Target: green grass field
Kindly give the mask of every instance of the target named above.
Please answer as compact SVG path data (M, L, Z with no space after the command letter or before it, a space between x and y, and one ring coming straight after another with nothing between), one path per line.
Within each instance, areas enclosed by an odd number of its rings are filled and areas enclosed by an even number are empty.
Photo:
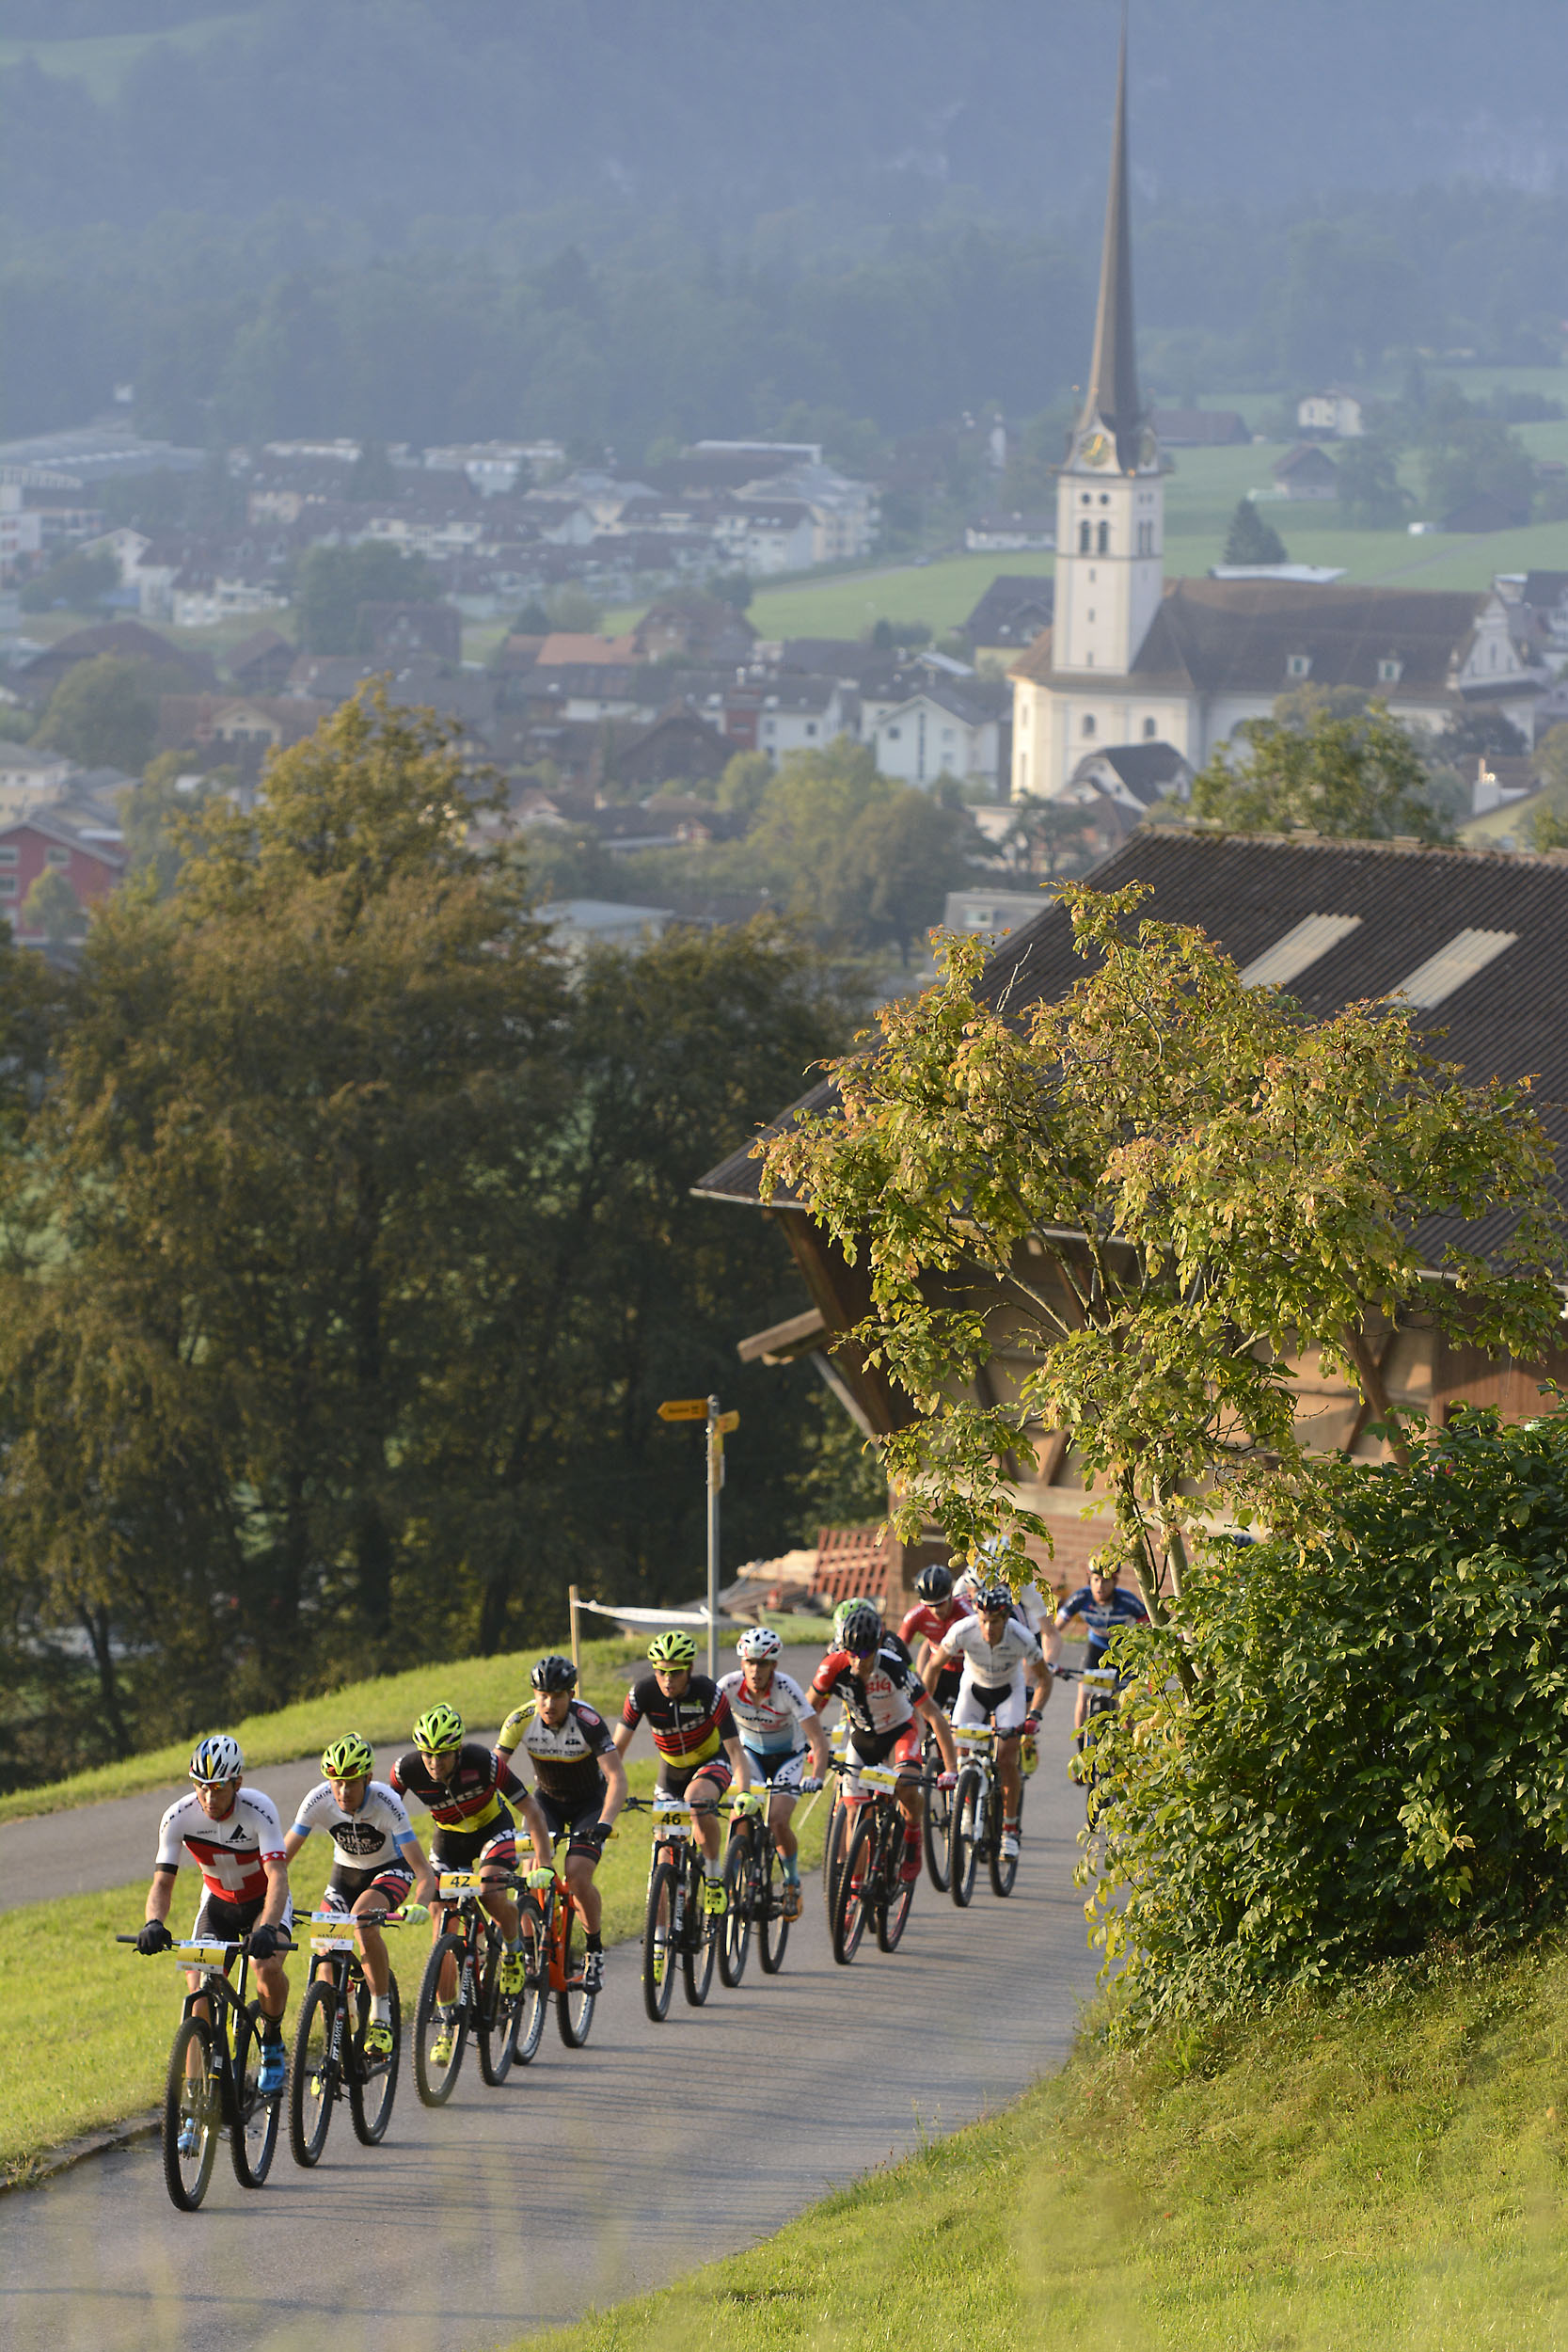
M853 2352L908 2343L990 2352L1546 2352L1568 2344L1568 2269L1563 2261L1563 2188L1568 2161L1568 1960L1560 1949L1501 1961L1455 1961L1414 1978L1392 1972L1353 2000L1220 2036L1168 2037L1136 2057L1085 2046L1067 2070L1004 2112L825 2201L772 2237L668 2289L527 2342L531 2352L649 2352L668 2344L737 2352Z

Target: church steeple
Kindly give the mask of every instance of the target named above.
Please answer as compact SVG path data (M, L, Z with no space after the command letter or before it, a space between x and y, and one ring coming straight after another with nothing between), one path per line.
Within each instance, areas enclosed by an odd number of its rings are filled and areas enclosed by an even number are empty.
M1119 52L1111 163L1093 355L1079 436L1092 434L1097 427L1114 438L1118 470L1131 473L1139 464L1143 417L1137 380L1133 314L1126 107L1127 30L1124 13Z

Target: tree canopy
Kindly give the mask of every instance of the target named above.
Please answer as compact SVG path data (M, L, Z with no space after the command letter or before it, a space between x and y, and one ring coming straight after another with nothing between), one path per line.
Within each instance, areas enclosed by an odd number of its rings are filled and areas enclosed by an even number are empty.
M1219 744L1194 782L1189 805L1192 816L1230 831L1283 833L1301 828L1332 837L1442 839L1448 828L1429 797L1427 768L1410 734L1378 701L1356 712L1315 704L1301 720L1250 720L1240 723L1229 740Z

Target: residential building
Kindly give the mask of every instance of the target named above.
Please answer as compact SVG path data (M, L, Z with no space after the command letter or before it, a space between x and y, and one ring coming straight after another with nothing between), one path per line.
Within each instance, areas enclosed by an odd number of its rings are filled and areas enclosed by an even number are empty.
M816 561L816 525L810 506L800 499L731 496L714 501L713 542L722 556L736 568L755 577L809 569Z
M0 914L8 919L19 943L39 946L47 938L43 926L29 919L23 911L34 883L47 871L61 874L85 910L101 901L120 882L127 863L122 835L96 812L72 813L55 807L36 809L0 825Z
M1006 683L974 677L953 682L934 680L894 703L867 696L863 708L862 738L873 747L880 771L915 786L927 787L944 777L999 787L999 751L1007 696Z
M298 650L293 642L273 628L262 628L233 646L226 659L230 677L242 691L264 695L281 692Z
M1340 483L1338 468L1320 442L1300 442L1272 467L1272 475L1276 490L1289 501L1333 501L1338 499Z
M44 546L41 516L26 507L23 488L18 485L0 481L0 575L7 575L20 564L40 554Z
M983 516L966 524L964 533L965 548L972 552L1017 552L1053 549L1055 545L1054 517L1045 514L1029 514L1018 510Z
M820 750L841 734L857 732L858 712L853 700L835 679L782 675L760 681L738 681L725 700L725 731L739 747L763 750L775 764L788 752ZM749 745L743 740L749 722L752 734Z
M973 661L977 671L1001 674L1052 624L1055 591L1051 577L999 575L965 620L962 634L971 645Z
M9 742L0 738L0 795L12 810L22 802L53 797L66 783L76 764L63 752L35 745Z
M598 946L634 949L658 938L673 918L672 910L589 898L578 898L546 903L535 910L536 918L549 928L555 943L567 952L580 957Z
M1304 437L1327 438L1362 437L1368 429L1369 404L1365 393L1347 386L1332 385L1303 397L1297 404L1297 429Z
M1003 938L1037 919L1046 904L1043 883L1027 890L1009 891L982 882L975 886L947 893L942 927L949 931L974 936Z

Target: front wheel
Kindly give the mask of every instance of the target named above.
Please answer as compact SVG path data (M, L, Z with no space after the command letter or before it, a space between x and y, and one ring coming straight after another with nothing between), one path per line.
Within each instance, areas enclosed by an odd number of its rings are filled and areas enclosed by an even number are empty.
M498 1933L485 1937L480 1972L478 2044L482 2079L491 2088L503 2084L513 2065L521 2013L522 1994L503 1992L499 1979L505 1952Z
M586 1930L576 1905L568 1899L563 1905L565 1925L561 1946L564 1984L556 1996L557 2023L562 2041L568 2048L581 2048L589 2038L597 1994L583 1988L582 1978L587 1956Z
M749 1828L732 1836L724 1864L723 1879L728 1906L718 1939L718 1963L721 1982L728 1989L737 1988L743 1978L749 1955L752 1929L753 1833Z
M917 1878L905 1879L901 1874L907 1841L901 1815L896 1815L887 1826L882 1845L882 1882L878 1894L876 1912L877 1941L881 1951L890 1954L896 1950L910 1915Z
M860 1945L874 1895L872 1884L876 1854L876 1824L874 1808L868 1804L861 1806L841 1867L836 1872L832 1928L832 1958L841 1965L850 1964Z
M971 1902L977 1866L979 1846L985 1834L985 1780L980 1768L971 1765L961 1770L953 1794L950 1846L950 1892L955 1904L963 1909Z
M843 1799L841 1786L835 1792L825 1833L822 1864L824 1894L829 1929L831 1934L836 1905L837 1879L846 1842L848 1809Z
M923 1769L926 1779L923 1836L926 1867L934 1888L941 1894L949 1891L952 1791L940 1788L935 1783L943 1764L934 1738L927 1732L923 1752Z
M782 1965L788 1939L790 1923L784 1910L786 1880L782 1857L770 1839L768 1846L766 1875L761 1882L758 1897L760 1915L758 1922L759 1959L764 1972L770 1975L777 1974Z
M192 2016L182 2020L174 2036L166 2077L163 2126L163 2162L167 2193L177 2209L192 2213L200 2206L210 2184L221 2125L218 2086L212 2071L213 2032L204 2020ZM193 2054L198 2071L186 2072Z
M674 1928L678 1875L672 1862L662 1860L655 1864L649 1882L643 1945L643 1989L645 2011L652 2022L662 2022L669 2015L675 1970Z
M277 2146L281 2118L282 2092L264 2097L259 2089L260 2039L247 2015L235 2019L232 2083L233 2113L230 2120L230 2145L234 2173L241 2185L259 2189L268 2178Z
M716 1958L728 1920L705 1911L699 1887L705 1891L705 1873L695 1870L688 1882L686 1932L683 1942L682 1962L685 1997L688 2005L696 2009L705 2004L710 1993Z
M989 1843L988 1860L990 1882L993 1893L1004 1899L1010 1895L1016 1881L1019 1858L1017 1854L1004 1855L1002 1848L1006 1826L1003 1817L1005 1813L1000 1786L998 1782L995 1798L997 1822Z
M337 1990L332 1983L316 1979L308 1987L300 2009L291 2071L289 2099L289 2132L291 2151L297 2165L311 2169L319 2161L325 2144L338 2086L338 2062L329 2056L332 2029L337 2009Z
M535 2056L542 2041L549 2000L549 1931L535 1896L527 1893L519 1901L519 1927L525 1971L525 1990L517 1996L514 2053L516 2063L527 2065Z
M413 2054L416 2092L423 2105L437 2106L448 2101L457 2081L468 2030L467 2006L459 1998L449 2010L439 2003L438 1991L443 1966L450 1963L460 1982L467 1941L462 1933L450 1930L433 1943L417 2003Z
M393 2043L389 2055L367 2057L364 2050L364 2036L371 2016L369 1989L363 1984L359 1987L356 2063L349 2078L350 2109L355 2131L362 2145L378 2145L388 2130L395 2099L401 2062L401 2002L396 1976L388 1974L389 2027Z

